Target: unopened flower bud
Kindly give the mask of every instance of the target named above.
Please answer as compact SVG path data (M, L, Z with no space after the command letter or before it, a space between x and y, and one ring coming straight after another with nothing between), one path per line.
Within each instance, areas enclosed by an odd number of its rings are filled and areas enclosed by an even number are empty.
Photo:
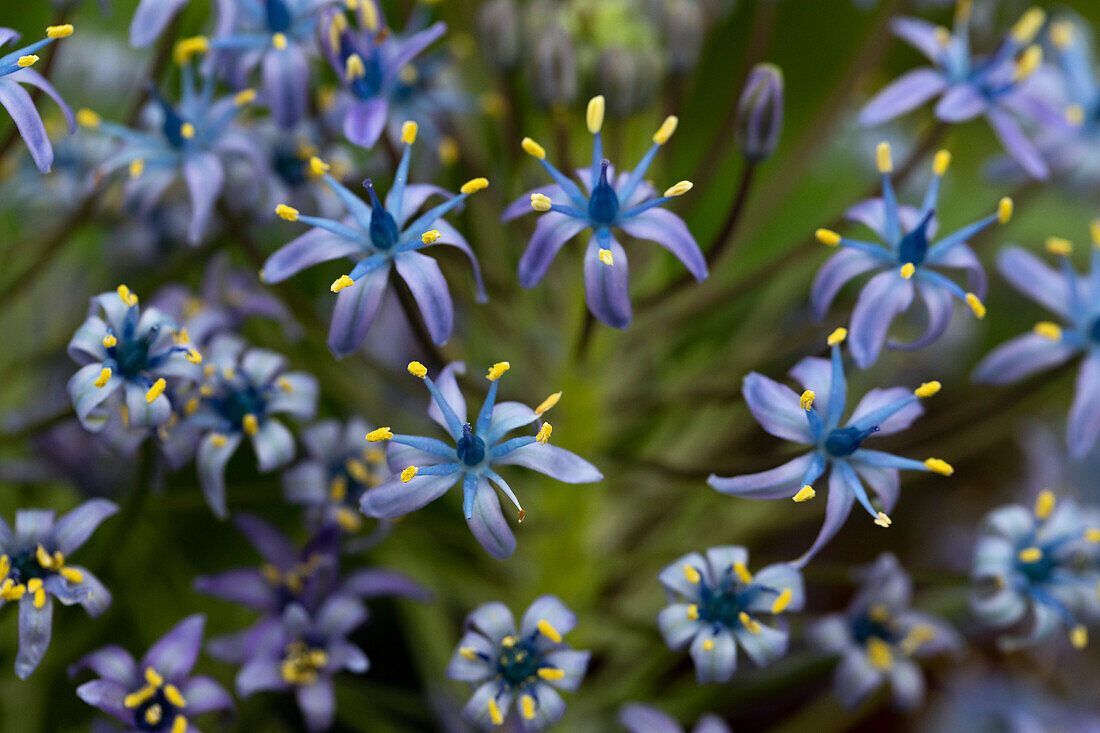
M576 55L572 40L567 31L557 25L548 29L536 43L534 64L531 68L534 76L533 85L538 102L545 106L573 103L577 97L579 86Z
M514 0L492 0L481 6L478 19L480 44L488 65L500 71L511 71L518 66L520 59L521 44L519 16Z
M740 99L736 121L736 132L738 145L746 159L758 163L773 154L778 144L783 122L783 72L774 64L762 63L755 66L750 73L744 90Z

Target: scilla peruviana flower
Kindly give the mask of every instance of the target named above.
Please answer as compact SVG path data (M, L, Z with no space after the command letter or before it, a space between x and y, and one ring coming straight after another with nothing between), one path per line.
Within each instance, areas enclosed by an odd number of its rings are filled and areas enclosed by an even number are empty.
M538 161L555 181L553 185L532 190L505 209L502 220L508 221L532 209L542 213L518 267L520 285L531 289L540 282L563 245L586 228L594 230L584 256L584 279L587 304L593 315L603 323L616 328L626 328L633 319L628 284L628 265L625 251L613 235L613 229L618 229L635 238L654 241L677 257L699 282L708 275L705 258L684 220L660 206L692 189L690 181L682 181L670 187L660 197L643 179L657 153L675 131L679 119L670 115L653 136L653 144L633 171L616 175L608 160L604 158L601 132L606 103L602 95L590 100L587 111L587 127L594 137L591 167L576 171L583 189L547 161L545 149L529 137L523 140L523 149Z
M552 426L542 421L542 415L557 403L562 393L552 394L535 409L518 402L496 403L499 379L510 367L507 361L496 364L487 373L490 388L474 422L468 420L466 403L454 375L465 371L461 362L446 366L433 382L422 363L411 362L407 371L424 381L432 397L428 415L448 432L455 446L435 438L395 434L387 427L378 428L367 435L368 442L389 441L388 459L395 476L364 493L359 506L367 516L388 519L410 513L437 499L458 482L462 483L464 515L474 536L493 557L504 559L512 555L517 541L502 513L494 484L515 504L521 522L525 514L508 483L495 471L497 465L520 465L567 483L590 483L602 480L602 475L595 466L571 452L549 444ZM536 434L505 439L509 433L539 420L542 424Z
M776 437L810 446L813 450L770 471L726 479L712 474L707 483L720 492L744 498L810 500L816 495L813 484L830 468L828 497L824 524L810 549L795 564L801 568L839 531L856 501L871 515L877 525L887 527L892 523L888 515L899 496L899 469L929 471L948 476L954 469L942 459L930 458L923 462L861 447L864 441L876 433L887 434L903 431L924 412L918 401L939 392L940 382L928 382L911 391L901 387L870 390L856 406L846 424L840 425L847 401L847 385L840 348L847 334L842 327L828 337L832 359L808 357L796 364L789 374L805 387L801 396L791 389L753 371L743 379L742 393L751 413L764 429ZM879 499L881 509L873 504L862 482L867 481Z
M638 703L628 703L620 709L618 720L621 726L631 733L686 733L687 729L678 724L673 718L655 707ZM732 733L730 727L716 715L708 714L699 719L691 733Z
M934 158L932 178L920 210L898 204L891 180L893 168L889 143L882 142L877 148L877 164L883 180L883 198L865 200L848 209L847 218L866 226L880 237L877 243L850 239L828 229L817 229L816 239L827 246L842 248L819 271L812 286L811 300L817 319L822 319L841 288L851 279L868 272L877 272L862 289L850 319L850 349L857 366L866 369L877 360L893 320L911 307L915 295L919 295L929 316L926 334L909 343L890 342L889 347L914 351L937 341L949 325L956 300L966 304L977 318L983 318L986 310L982 302L986 287L986 276L981 263L966 241L994 223L1007 223L1013 211L1012 199L1001 198L997 211L936 241L936 209L940 184L950 162L950 153L941 150ZM964 270L969 288L965 289L939 270Z

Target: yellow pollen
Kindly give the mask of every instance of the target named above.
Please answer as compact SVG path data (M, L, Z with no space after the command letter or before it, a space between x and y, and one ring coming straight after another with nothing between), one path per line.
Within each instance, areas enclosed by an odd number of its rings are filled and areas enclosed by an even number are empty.
M218 447L223 447L227 445L227 440L226 436L218 433L210 434L210 441L213 446Z
M138 707L155 695L156 691L156 686L145 686L137 691L129 694L124 698L123 703L126 708L133 709Z
M418 124L414 121L407 121L403 123L401 130L401 138L403 143L407 145L413 145L416 139L418 131Z
M131 179L135 179L141 176L144 170L145 164L144 160L140 159L136 159L131 161L128 168L128 172Z
M841 327L834 330L827 338L827 344L830 346L838 345L844 342L848 333L846 328Z
M423 379L427 374L427 369L423 364L417 361L412 361L407 366L407 370L412 376Z
M946 150L940 150L935 154L933 161L933 169L934 175L942 177L944 176L951 162L952 158L951 153Z
M678 118L670 114L663 122L657 131L653 136L653 142L658 145L665 145L674 133L678 125Z
M598 249L598 257L603 264L607 266L613 266L613 255L611 251L606 249Z
M1041 549L1037 547L1029 547L1022 550L1018 553L1018 558L1021 562L1028 563L1035 563L1041 560L1043 556L1043 553Z
M538 631L555 643L559 643L563 640L561 635L547 620L540 620L537 625Z
M58 573L63 577L73 583L79 583L83 582L83 574L77 569L69 567L63 567L58 569Z
M547 681L555 681L564 678L565 672L561 669L550 667L544 667L538 669L537 673L540 678Z
M1092 543L1100 543L1100 528L1092 527L1094 528L1088 528L1085 532L1085 536L1086 540Z
M184 122L180 128L180 134L182 138L186 139L190 139L194 138L195 134L195 128L193 124L189 122Z
M1012 217L1014 205L1013 200L1009 197L1004 197L999 201L997 210L998 220L1001 224L1007 223Z
M1046 19L1046 12L1037 7L1033 7L1026 11L1012 28L1011 33L1013 40L1022 45L1030 43L1044 23Z
M1059 21L1051 24L1049 31L1051 40L1055 47L1062 49L1068 48L1073 43L1073 24L1067 21Z
M535 409L536 416L540 416L556 405L561 398L563 393L560 391L550 395Z
M503 362L495 363L488 371L486 377L490 382L497 381L505 373L510 369L510 363L505 361Z
M1081 105L1073 104L1066 107L1064 111L1065 118L1068 123L1075 126L1079 126L1083 124L1085 117L1085 112Z
M185 716L181 715L177 715L173 722L172 728L170 733L186 733L188 725L188 722Z
M907 280L912 278L915 273L915 264L911 263L905 263L900 269L900 273L901 277Z
M968 306L969 306L976 318L983 319L987 313L987 309L978 296L973 293L966 293L965 299Z
M1034 511L1036 517L1040 519L1045 519L1049 517L1056 505L1056 497L1052 491L1044 489L1038 495L1035 502Z
M759 634L761 630L761 626L760 623L751 618L747 612L741 611L738 617L742 625L752 634Z
M490 699L488 703L488 708L490 715L491 722L498 726L503 724L504 719L499 707L495 699Z
M793 594L791 588L785 588L776 599L773 603L771 610L772 614L776 615L782 613L789 605L792 599Z
M275 213L281 218L288 221L297 221L299 216L299 211L295 208L285 204L280 204L275 208Z
M119 285L116 290L117 293L121 301L126 305L132 307L138 303L138 297L125 285Z
M483 177L479 177L470 180L463 184L460 189L460 192L467 195L475 193L488 187L489 181Z
M683 180L668 188L664 193L664 197L678 197L690 191L693 187L693 183L687 180Z
M470 660L474 660L478 658L476 651L473 647L461 647L458 652L465 658Z
M394 437L389 427L381 427L369 432L366 436L366 440L369 442L379 442L391 439Z
M815 236L818 241L826 246L835 247L841 243L842 237L834 231L828 229L820 228L815 231Z
M928 625L922 624L918 624L913 626L905 638L901 641L900 646L901 650L907 655L911 655L918 650L921 645L935 638L936 632L934 628Z
M944 476L951 476L954 472L954 468L947 462L937 458L929 458L924 461L925 466L934 472Z
M876 162L878 171L882 174L887 174L892 173L893 168L890 143L884 141L879 143L876 148Z
M104 387L110 379L112 375L112 370L108 367L103 367L99 375L94 382L94 385L98 388Z
M1062 329L1058 324L1048 321L1042 321L1035 324L1033 331L1037 334L1053 341L1057 341L1061 339L1062 333Z
M253 89L245 89L238 92L234 95L234 104L237 106L244 106L253 102L257 97L257 92Z
M601 131L605 114L605 99L603 95L597 95L590 99L586 111L586 123L588 131L594 135Z
M36 63L40 58L39 56L32 54L21 56L17 61L17 65L21 68L25 68L30 66Z
M1020 82L1030 76L1041 65L1043 56L1042 48L1037 45L1032 45L1027 48L1017 61L1014 70L1014 81Z
M523 694L520 699L522 716L527 720L530 720L534 719L536 713L535 708L535 701L529 694Z
M75 28L70 24L65 24L63 25L50 26L46 28L47 37L53 39L65 38L73 34Z
M550 198L544 194L538 193L533 193L530 197L531 206L533 210L541 212L549 211L552 206L552 202Z
M690 565L684 565L683 570L685 576L688 581L693 584L698 584L701 579L701 575L697 569Z
M330 289L332 293L337 293L344 289L353 285L354 281L347 275L342 275L330 285Z
M203 36L197 36L188 38L180 39L175 45L173 52L174 61L179 65L183 65L190 61L193 56L207 53L209 49L209 42L207 38Z
M946 48L951 43L951 34L949 30L941 26L937 26L934 30L935 38L938 44L942 47Z
M161 396L165 390L166 386L166 382L164 378L158 378L148 390L146 393L145 398L148 403L151 403Z
M187 353L186 357L189 362L193 364L199 364L203 362L203 358L200 352L194 349L189 349Z
M76 114L76 120L80 126L88 128L95 128L101 123L101 117L95 112L86 108L81 108Z
M800 503L812 499L816 496L816 491L809 485L805 485L792 497L794 501Z
M413 479L417 475L418 471L417 467L410 465L401 472L400 476L402 483L407 483Z
M1072 630L1070 636L1071 644L1078 650L1084 649L1088 643L1088 632L1086 627L1082 625L1077 625Z
M940 391L942 386L939 381L929 381L921 384L918 388L914 390L914 395L920 398L926 398L935 395Z
M288 44L288 40L285 34L280 32L272 35L272 45L279 50L285 50Z
M807 389L800 395L800 406L804 411L808 411L812 409L816 397L816 393L812 390Z
M310 171L315 176L321 176L328 172L332 167L317 156L311 156L309 161Z
M347 81L352 82L366 75L365 65L362 59L357 53L353 53L345 60L345 77Z
M170 703L178 708L182 708L186 706L186 701L178 689L178 688L170 684L164 687L163 692Z
M866 653L868 661L872 667L880 671L888 671L893 665L893 655L889 644L877 637L870 637L866 643Z
M732 568L734 572L738 577L741 583L748 584L752 582L752 575L745 565L739 561L733 564Z
M512 648L515 644L516 639L512 636L505 636L501 641L502 646L506 648Z
M524 151L533 157L542 160L546 158L546 152L544 148L530 137L524 137L521 142L521 146Z
M695 604L690 604L686 611L686 615L688 619L693 621L699 618L698 610L698 606Z
M875 524L882 527L888 527L892 524L892 520L884 513L880 511L877 516L874 520Z
M1045 247L1049 253L1061 256L1068 256L1072 254L1073 247L1072 242L1064 238L1056 237L1048 237L1045 242Z
M704 640L702 645L704 650L709 652L714 650L715 644L713 639L708 638Z
M243 416L242 421L242 428L245 433L251 436L253 436L257 434L259 430L259 425L257 416L251 413Z
M549 441L553 429L551 423L543 423L536 436L536 442L542 445L546 445Z
M442 233L438 230L433 229L425 232L421 236L421 240L423 244L428 245L432 244L439 239Z

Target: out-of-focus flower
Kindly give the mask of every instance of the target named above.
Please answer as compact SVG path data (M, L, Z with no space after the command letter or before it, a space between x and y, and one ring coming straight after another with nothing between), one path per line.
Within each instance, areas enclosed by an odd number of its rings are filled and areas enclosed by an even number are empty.
M877 360L893 320L911 307L915 291L922 299L929 317L925 335L909 343L889 342L892 349L918 350L936 341L949 326L955 298L966 304L977 318L983 318L986 310L982 302L987 285L984 269L966 240L995 223L1006 223L1012 215L1013 201L1002 197L995 212L934 242L937 225L935 217L940 184L952 158L946 150L938 152L933 163L933 175L920 210L899 204L891 183L892 163L889 143L879 143L876 160L883 179L883 197L862 201L848 210L846 217L871 229L881 240L876 243L850 239L826 229L817 229L816 238L826 246L843 248L820 269L811 288L811 300L816 316L821 320L841 288L850 280L867 272L879 272L864 286L850 318L851 352L858 367L866 369ZM964 289L938 269L963 269L967 275L969 290Z
M157 39L164 31L173 18L180 12L189 0L140 0L132 18L129 30L129 38L131 45L138 48L147 46Z
M300 420L311 420L317 407L318 385L314 377L303 372L286 371L286 358L274 352L257 348L247 348L242 340L232 335L224 334L216 337L210 345L208 362L204 367L204 380L196 395L182 395L184 419L170 431L179 431L181 436L194 436L198 443L196 463L204 494L211 509L221 518L227 515L224 474L226 465L246 436L252 441L260 473L282 468L293 460L295 453L294 436L276 416L286 414Z
M678 724L674 719L655 707L638 703L629 703L620 708L618 721L629 733L685 733L686 729ZM732 733L730 727L716 715L708 714L699 719L691 733Z
M974 589L972 608L982 623L1006 632L998 638L998 644L1006 649L1034 645L1050 637L1061 627L1065 630L1076 648L1084 648L1089 637L1083 621L1096 619L1100 612L1099 583L1100 512L1079 506L1071 499L1057 500L1052 492L1045 490L1038 493L1033 512L1020 505L1009 505L994 510L985 517L975 549L971 576Z
M573 650L563 639L577 624L576 615L556 596L546 595L538 598L527 608L517 632L513 616L509 609L500 602L485 603L470 613L464 624L465 632L447 667L447 677L476 685L475 692L463 710L463 717L485 730L503 724L514 701L520 728L526 731L541 730L561 720L566 704L557 690L576 691L585 676L590 656L590 652Z
M786 611L800 611L804 604L804 587L801 573L791 564L779 563L767 566L754 575L748 569L748 551L739 545L709 548L705 557L698 553L689 553L663 569L658 577L671 604L659 613L657 619L661 633L670 648L679 650L689 646L698 681L702 683L728 682L736 670L738 644L756 665L763 666L775 661L786 652L788 641L787 626L778 616ZM777 625L771 626L760 622L756 617L763 614L771 616Z
M895 18L891 24L894 33L930 59L934 67L922 67L906 73L878 93L862 110L859 121L866 126L875 126L914 109L937 95L943 94L935 108L936 117L945 122L958 123L984 116L1005 149L1034 178L1045 179L1049 173L1047 164L1020 127L1017 117L1034 120L1057 118L1057 111L1044 110L1042 98L1034 93L1033 76L1042 63L1042 47L1030 45L1045 22L1046 13L1037 7L1029 9L1013 27L997 51L989 58L972 58L969 35L971 1L958 2L953 32L918 18Z
M522 44L519 9L515 0L491 0L479 6L478 15L478 24L480 32L480 46L490 67L505 72L514 70L519 64L521 57Z
M343 12L330 12L322 21L322 47L342 85L338 99L333 103L344 113L343 126L344 134L349 141L366 148L372 148L386 127L395 94L402 84L401 74L407 74L414 59L446 32L446 24L438 22L406 38L401 38L391 32L377 4L371 0L366 0L357 4L356 16L358 28L352 28Z
M44 173L50 170L55 155L44 124L29 93L20 84L25 84L38 88L50 96L60 107L71 131L75 131L76 125L72 111L51 83L31 67L40 59L35 53L59 38L64 38L74 33L71 24L47 27L47 37L41 40L0 57L0 104L7 110L26 145L38 169ZM17 40L21 35L13 29L0 27L0 47Z
M545 107L570 105L575 101L579 88L579 82L575 48L569 33L556 23L534 38L534 58L528 66L536 101Z
M487 299L476 257L465 238L442 217L464 202L468 196L488 186L486 178L476 178L463 185L458 196L432 184L407 184L411 147L417 136L417 123L405 123L405 149L392 187L382 205L370 179L364 182L371 200L369 205L331 176L325 163L316 157L310 164L340 199L348 213L341 221L302 215L292 207L280 205L276 211L287 221L300 221L315 228L281 248L265 261L260 278L269 283L280 282L310 266L341 257L360 258L352 271L336 280L330 289L338 294L328 340L330 350L340 358L350 354L360 347L390 286L392 269L405 281L416 302L433 342L446 343L453 329L453 305L447 283L435 260L416 251L436 243L458 247L470 260L478 290L479 303ZM432 195L443 195L447 200L412 218Z
M796 563L800 568L840 530L854 503L857 499L879 526L888 527L892 522L888 515L899 496L899 469L933 472L948 477L954 469L942 459L930 458L923 462L861 447L864 441L876 433L885 435L905 431L924 411L918 400L937 394L941 383L928 381L913 391L900 387L870 390L860 401L843 427L840 423L847 401L847 387L840 347L847 333L839 328L827 339L832 349L831 360L810 356L797 363L789 374L805 387L801 396L785 386L753 371L743 379L742 393L750 412L765 430L778 438L812 446L813 450L770 471L729 478L711 475L707 483L722 493L750 499L792 499L798 503L815 497L813 485L830 467L829 488L824 525L811 548ZM880 509L873 504L862 482L866 481L878 497Z
M777 147L783 123L784 97L783 75L781 69L773 64L761 63L752 69L740 98L736 120L737 143L742 153L750 162L759 162L771 156Z
M184 619L153 644L139 663L123 648L113 645L103 647L82 658L69 668L69 677L75 677L86 669L96 673L99 677L77 688L77 695L88 704L117 718L126 732L159 731L182 733L195 729L191 722L194 717L217 710L231 710L235 707L232 697L219 683L207 676L190 676L201 648L205 619L204 615L194 615Z
M1078 276L1071 262L1072 244L1064 239L1053 237L1047 239L1046 248L1059 258L1060 272L1055 272L1033 255L1017 247L1005 248L998 257L998 268L1005 279L1022 294L1056 314L1062 324L1042 320L1028 333L1012 339L994 349L977 366L974 375L976 381L998 385L1010 384L1042 371L1055 367L1081 353L1085 357L1078 373L1075 396L1068 416L1067 437L1071 455L1079 460L1094 446L1100 433L1100 219L1092 224L1094 244L1089 272Z
M378 485L391 476L384 450L375 446L364 445L364 436L373 429L362 419L357 417L349 420L345 426L334 420L321 421L303 430L300 437L308 455L300 462L283 473L284 496L288 502L305 506L312 525L334 524L347 533L357 533L362 525L362 516L358 510L360 497L365 490Z
M122 143L120 149L100 164L94 173L97 181L125 167L128 171L127 193L130 207L140 215L152 209L172 184L182 177L190 197L192 210L188 238L194 244L201 239L224 185L226 160L233 157L243 157L251 162L259 176L266 168L266 161L259 146L233 124L241 108L252 102L256 95L253 90L244 90L234 95L213 99L215 76L207 71L198 88L191 56L206 49L205 45L184 46L186 53L177 57L181 61L182 87L180 104L172 106L155 88L151 91L155 104L146 117L154 130L141 131L103 120L92 110L81 110L77 116L82 126L102 132Z
M686 74L696 67L704 44L708 21L706 10L700 0L668 0L664 5L663 23L666 37L668 63L670 71L679 74Z
M542 212L530 242L519 263L518 274L522 287L531 288L540 282L563 245L584 229L594 229L584 256L584 278L587 304L593 315L607 325L621 329L629 325L632 315L628 283L628 265L625 251L613 235L612 230L617 228L636 238L654 241L675 255L700 282L707 277L707 265L699 246L681 218L659 206L691 190L691 182L681 180L658 197L652 186L643 180L654 157L675 131L678 119L670 115L653 136L653 144L633 171L616 176L608 160L604 158L601 132L605 109L604 97L598 96L590 100L587 111L587 127L594 137L591 168L576 171L584 190L547 161L545 150L529 137L523 140L523 149L539 162L556 183L529 191L505 209L501 220L508 221L532 210Z
M123 284L117 290L92 297L89 318L77 329L68 346L68 354L82 366L69 381L67 387L77 416L86 429L97 432L103 430L114 415L121 415L123 427L133 430L143 430L160 426L168 422L172 414L172 407L166 391L171 380L173 387L200 380L202 356L188 341L186 333L178 330L175 323L156 308L140 309L138 297Z
M111 594L93 574L85 568L66 564L68 556L84 544L101 522L118 511L118 505L103 499L92 499L80 505L56 521L53 510L27 509L16 511L14 531L0 518L0 606L10 602L19 602L19 647L15 662L16 677L24 680L34 671L44 656L50 644L54 597L64 605L80 604L93 617L102 614L111 604Z
M955 630L939 617L911 609L912 583L893 554L885 553L864 571L861 588L845 613L826 616L809 631L812 643L822 652L842 657L834 677L834 690L843 705L853 708L882 685L887 684L892 688L894 702L900 709L916 708L924 698L925 682L916 660L944 653L961 651L964 643Z
M369 669L369 660L359 647L347 640L346 636L366 620L367 612L361 602L349 596L336 595L325 600L315 614L311 615L299 604L290 604L279 621L258 642L249 661L245 663L236 678L237 694L243 698L264 690L283 692L293 691L307 728L311 731L322 731L331 727L335 719L336 699L333 683L334 675L344 670L361 674Z
M535 409L518 402L496 403L499 379L510 367L507 362L495 363L486 376L491 385L474 423L467 421L467 404L458 386L456 375L464 373L463 363L448 364L437 377L438 384L428 377L425 366L412 361L407 370L424 381L433 398L427 414L455 440L454 446L435 438L395 434L386 426L367 434L368 442L389 441L388 460L395 476L362 494L360 507L368 517L391 518L410 513L437 499L458 482L462 482L464 515L474 536L493 557L504 559L512 555L517 541L502 513L494 484L515 504L522 522L524 512L511 488L493 468L500 465L520 465L567 483L592 483L603 479L597 467L567 450L549 444L552 427L541 420L543 414L557 403L562 393L552 394ZM508 433L539 420L541 426L536 434L504 440Z

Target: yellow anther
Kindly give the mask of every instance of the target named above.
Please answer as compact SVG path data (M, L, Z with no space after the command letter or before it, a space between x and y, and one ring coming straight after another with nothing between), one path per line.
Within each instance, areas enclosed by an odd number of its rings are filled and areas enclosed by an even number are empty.
M709 652L714 650L715 644L714 639L709 638L704 640L702 646L704 650Z
M402 483L407 483L413 479L417 475L418 471L417 467L410 465L401 472L400 476Z
M951 153L946 150L940 150L935 155L933 161L933 169L934 175L942 177L944 176L951 162L952 158Z
M537 625L538 631L555 643L559 643L562 641L562 637L558 630L547 621L545 620L540 620Z
M538 669L537 673L540 678L547 681L555 681L564 678L565 672L561 669L550 667L543 667Z
M257 97L257 93L254 89L245 89L238 92L234 95L234 104L237 106L244 106L252 103Z
M389 427L380 427L366 434L366 440L369 442L380 442L391 439L394 437Z
M914 390L914 395L920 398L925 398L930 397L936 394L941 390L942 386L939 381L929 381L921 384L918 388Z
M540 160L545 159L546 155L545 148L529 137L524 137L521 143L523 150L530 155Z
M613 266L614 261L613 257L613 253L609 250L605 249L598 249L598 257L603 264L607 266Z
M259 430L259 424L257 416L250 413L243 416L242 421L242 428L245 433L251 436L253 436L257 434Z
M488 371L486 378L490 381L496 381L510 369L510 363L505 361L503 362L495 363Z
M45 569L51 569L53 566L53 559L40 543L36 551L36 559L41 567Z
M1033 7L1026 11L1012 28L1011 33L1013 40L1022 45L1030 43L1045 22L1046 18L1046 13L1041 8Z
M135 306L138 302L138 296L134 293L125 285L120 285L115 289L121 301L128 306Z
M437 153L442 164L446 166L452 165L457 161L459 152L457 142L452 138L448 136L440 140L437 147Z
M165 390L166 386L166 382L164 378L158 378L147 391L145 397L147 403L151 403L161 396Z
M586 122L587 128L591 134L598 134L602 128L605 114L605 99L603 95L597 95L590 99L587 106L586 115Z
M279 32L272 35L272 45L279 50L285 50L288 45L288 41L287 36L283 33Z
M101 370L99 375L93 383L98 388L104 387L108 382L112 375L112 370L108 367L103 367Z
M478 656L475 648L471 647L461 647L458 652L465 658L469 660L476 660Z
M515 644L516 640L515 637L509 635L509 636L504 637L501 641L502 646L506 648L512 648Z
M356 53L349 55L345 62L345 77L347 81L352 82L360 78L363 78L366 74L365 66L362 58Z
M816 491L809 485L805 485L792 497L795 502L800 503L811 499L816 496Z
M966 302L972 311L975 317L979 319L983 319L987 312L987 308L976 294L968 292L965 297Z
M904 654L911 655L918 650L921 645L935 638L936 634L934 627L924 624L917 624L911 628L906 636L899 645Z
M818 241L826 246L835 247L841 243L842 237L834 231L823 228L815 230L815 236Z
M297 221L300 213L297 209L285 204L278 204L274 212L281 218L288 221Z
M488 187L489 181L483 177L478 177L468 181L461 186L460 191L463 194L472 194L482 190Z
M954 468L944 460L936 458L929 458L924 461L925 466L934 472L944 476L951 476L954 472Z
M65 24L63 25L50 26L46 28L47 37L53 39L65 38L73 34L75 28L70 24Z
M530 197L531 206L533 210L541 212L549 211L552 206L552 202L550 198L544 194L540 193L533 193Z
M660 145L666 144L676 130L678 123L678 118L670 114L663 122L652 138L654 143Z
M1018 559L1022 562L1031 564L1040 561L1044 555L1040 548L1032 546L1019 551L1018 555Z
M834 330L827 338L827 344L830 346L838 345L844 342L848 333L846 328L841 327Z
M955 13L956 21L960 23L964 23L968 21L970 17L972 8L972 0L958 0Z
M344 289L353 285L354 281L347 275L342 275L330 285L330 289L332 293L337 293Z
M747 612L741 611L737 617L746 630L753 634L759 634L761 630L761 624L755 620L751 618Z
M941 47L946 48L951 43L951 32L946 28L942 26L937 26L934 30L935 39Z
M416 139L418 131L418 124L414 121L407 121L403 123L401 130L401 138L403 143L407 145L413 145Z
M170 684L164 687L163 691L165 696L170 703L178 708L182 708L186 706L186 701L178 689L178 688Z
M207 38L202 35L178 40L173 50L173 56L175 61L179 66L188 63L195 55L204 54L209 51L209 42Z
M203 358L200 352L194 349L188 349L186 357L189 362L193 364L202 364Z
M812 390L807 389L800 395L800 406L804 411L808 411L812 409L816 397L816 393Z
M80 570L70 567L62 567L57 571L62 577L73 583L79 583L83 582L84 577Z
M361 484L367 484L370 480L370 473L365 464L361 461L354 458L349 458L345 463L345 467L349 475L356 481Z
M407 371L415 377L423 379L427 374L427 369L423 364L417 361L411 361L407 366Z
M1086 540L1092 543L1100 543L1100 528L1092 527L1085 530L1085 536Z
M128 168L128 172L131 179L135 179L141 176L144 170L145 164L144 159L136 159L131 161Z
M1066 49L1072 44L1074 31L1072 23L1067 21L1058 21L1051 24L1049 30L1050 38L1055 47L1062 49Z
M330 45L334 51L339 51L341 46L340 39L341 34L347 29L349 25L346 16L338 13L333 15L331 22L328 29L328 40Z
M1082 625L1076 625L1072 630L1070 634L1071 644L1078 650L1084 649L1088 643L1088 632L1086 627Z
M311 156L309 161L310 171L314 176L321 176L330 171L331 166L325 162L320 158L316 156Z
M1014 69L1014 80L1018 82L1024 80L1037 70L1042 63L1043 53L1042 48L1038 45L1033 45L1028 47L1016 62Z
M5 579L10 570L11 566L10 557L5 554L0 555L0 579Z
M686 193L692 189L693 183L687 180L683 180L668 188L664 193L664 197L677 197Z
M181 124L180 131L181 138L190 139L194 138L196 131L194 125L188 121Z
M698 584L701 579L701 575L697 569L690 565L683 565L683 571L686 579L693 584Z
M1033 331L1037 334L1053 341L1057 341L1061 339L1062 335L1062 329L1058 324L1048 321L1042 321L1035 324Z
M866 643L866 653L868 661L872 667L880 671L888 671L893 665L893 654L889 644L877 637L870 637Z
M34 578L27 582L27 591L33 594L33 603L36 609L42 609L46 601L46 594L42 580L38 578Z
M1073 247L1072 242L1064 238L1058 237L1048 237L1045 242L1045 247L1049 253L1061 256L1068 256L1072 254Z
M543 423L536 436L536 442L542 445L546 445L549 441L553 429L551 423Z
M1068 123L1075 126L1079 126L1082 125L1085 119L1085 112L1082 106L1077 104L1071 104L1065 108L1064 113L1065 118Z
M144 672L144 676L148 684L158 688L162 685L164 681L162 676L151 667L147 667Z
M188 722L185 716L181 715L177 715L173 722L173 724L170 733L186 733L188 726Z
M733 570L742 584L748 584L752 582L752 575L745 565L741 562L737 562L732 565Z
M1045 519L1049 517L1056 505L1056 497L1052 491L1045 489L1040 491L1036 499L1034 507L1034 512L1037 518L1041 519Z
M560 391L550 395L541 403L535 409L536 416L540 416L556 405L559 401L563 393Z
M878 144L876 148L876 163L879 173L884 174L892 173L893 169L891 150L891 145L887 142L883 141Z
M228 441L225 435L218 433L214 433L210 435L210 441L212 445L219 448L227 446Z
M97 113L87 108L81 108L76 114L76 120L80 126L88 128L95 128L101 123L101 117Z
M793 596L792 590L789 588L785 588L779 595L773 603L771 610L771 613L776 615L782 613L789 605Z
M1001 224L1007 223L1012 217L1014 205L1013 200L1009 197L1004 197L999 201L997 211L998 219Z
M426 245L432 244L439 239L442 233L438 230L435 229L424 232L421 236L421 242Z
M25 68L31 66L41 59L39 56L32 54L19 57L16 64L21 68Z
M1100 219L1096 219L1090 222L1090 235L1094 247L1100 249Z
M874 524L878 526L884 527L888 527L893 523L889 516L884 513L880 511L874 520Z
M520 698L520 704L522 715L526 720L530 720L534 719L536 713L535 704L533 697L527 694L523 694Z
M698 606L695 604L690 604L686 611L686 615L688 619L693 621L699 619Z
M916 267L912 262L906 262L900 269L900 273L901 277L907 280L912 278L915 273Z
M492 724L498 726L503 724L504 719L496 700L491 698L488 703L488 708Z
M151 698L156 694L156 686L146 686L136 691L125 696L123 702L125 707L129 709L133 709L140 706Z

